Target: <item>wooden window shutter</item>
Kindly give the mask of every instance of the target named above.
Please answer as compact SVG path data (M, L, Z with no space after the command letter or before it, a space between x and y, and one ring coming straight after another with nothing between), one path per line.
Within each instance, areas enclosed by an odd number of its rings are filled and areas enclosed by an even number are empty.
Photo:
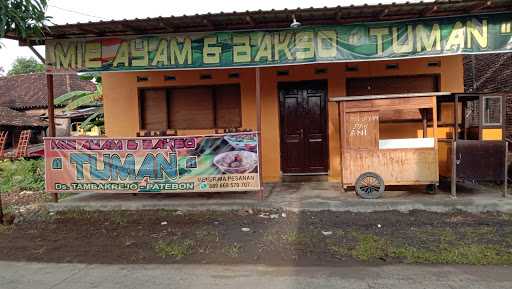
M346 90L348 96L373 95L392 94L414 93L427 92L434 92L439 91L438 78L436 75L419 75L415 76L399 76L387 77L365 78L355 78L347 79Z
M241 127L241 94L239 85L224 85L215 87L216 111L216 124L218 128L237 128Z
M165 89L147 89L142 91L141 100L141 117L142 129L150 131L159 131L167 129L167 109L166 111L167 102L166 98L167 98Z
M200 87L180 88L176 88L171 90L168 106L169 116L169 128L176 129L209 129L215 127L214 116L213 91L212 87Z

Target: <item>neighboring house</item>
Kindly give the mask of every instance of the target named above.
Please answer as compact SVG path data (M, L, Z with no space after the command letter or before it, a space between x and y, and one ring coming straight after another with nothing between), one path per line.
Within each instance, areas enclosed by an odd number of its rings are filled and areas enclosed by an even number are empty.
M46 73L29 74L0 77L0 106L9 108L16 111L23 112L29 115L39 117L46 115L47 111L48 96L46 78ZM77 74L60 74L54 76L54 98L71 91L95 91L96 87L93 82L85 80L81 80ZM57 136L65 136L70 135L72 123L74 119L69 117L69 114L62 111L62 108L56 107L56 130ZM79 121L87 118L87 115L81 115Z
M464 80L465 92L472 93L483 93L491 95L498 95L505 98L504 138L512 138L512 53L489 53L491 54L469 55L464 56Z
M7 107L0 106L0 131L7 132L7 137L5 145L5 149L13 148L16 145L22 130L32 130L32 133L30 143L38 143L42 142L42 137L48 125L47 122L42 120L38 117L29 115L23 112L16 111Z

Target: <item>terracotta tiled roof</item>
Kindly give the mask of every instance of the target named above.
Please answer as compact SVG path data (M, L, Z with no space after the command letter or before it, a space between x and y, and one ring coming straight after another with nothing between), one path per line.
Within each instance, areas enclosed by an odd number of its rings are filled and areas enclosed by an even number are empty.
M48 126L47 122L42 120L37 117L29 115L23 112L19 112L15 110L5 107L0 106L0 126L7 126L30 127L44 127Z
M35 73L33 74L16 75L14 76L0 77L0 106L8 107L17 110L35 108L43 108L47 107L47 94L46 75L43 73ZM81 90L93 91L96 89L95 84L90 81L80 80L78 75L74 74L66 74L64 75L54 75L54 96L57 97L70 91Z

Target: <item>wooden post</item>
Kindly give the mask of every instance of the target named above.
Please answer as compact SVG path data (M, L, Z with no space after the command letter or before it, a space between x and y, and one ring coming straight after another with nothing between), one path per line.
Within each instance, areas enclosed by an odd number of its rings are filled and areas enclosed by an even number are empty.
M505 199L508 195L508 151L508 141L505 140L505 157L504 180L504 188L503 197L505 197Z
M451 181L451 196L454 198L456 198L456 183L457 177L456 179L457 170L456 166L457 166L456 147L456 142L454 139L452 142L452 156Z
M55 119L54 102L54 97L53 78L53 74L48 73L47 76L47 88L48 94L47 92L48 102L48 115L49 133L49 137L55 137L56 135ZM53 200L54 202L58 202L59 197L57 193L53 193Z
M345 193L344 181L343 174L343 148L344 150L343 144L344 132L345 134L344 125L344 102L339 101L341 102L338 102L338 109L339 137L339 149L340 159L339 163L340 167L341 189L341 193Z
M261 75L260 68L256 66L255 71L255 79L256 111L257 132L258 136L258 156L259 162L258 171L261 188L258 192L258 198L261 202L264 198L264 192L262 176L262 139L261 141L262 136L261 129L262 131L261 116L261 109L262 111L261 104Z
M456 192L457 170L457 155L456 146L458 135L458 96L456 93L454 96L454 118L453 116L454 121L453 130L454 128L452 139L452 158L451 181L451 196L456 199Z
M452 138L455 142L458 138L458 96L456 93L454 96L454 118L453 116L454 122L454 130Z
M49 132L49 136L51 137L55 137L56 135L55 121L54 102L54 97L53 78L53 74L47 74L47 86L48 94L47 92L48 100L48 114Z
M439 150L438 139L437 128L438 124L437 113L438 110L437 105L437 96L433 96L432 101L432 136L434 139L435 153L436 151L435 157L436 163L439 164L439 153L438 155ZM438 180L434 185L434 192L436 195L438 191L439 181L439 166L437 166L436 171L436 175L438 176ZM427 136L428 138L428 133Z
M423 134L423 138L427 138L428 136L428 132L427 113L426 109L420 109L420 111L422 118L422 124Z
M467 102L462 101L461 104L461 128L462 138L463 140L467 140L467 136L466 117L466 108Z

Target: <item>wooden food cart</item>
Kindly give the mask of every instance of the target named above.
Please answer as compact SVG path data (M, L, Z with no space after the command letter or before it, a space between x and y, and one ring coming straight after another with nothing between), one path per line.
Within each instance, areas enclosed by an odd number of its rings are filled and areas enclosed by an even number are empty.
M341 97L331 99L339 103L341 148L342 185L343 189L354 185L356 193L361 197L371 199L380 197L383 193L386 185L433 185L436 189L439 181L436 131L437 127L436 96L449 93L430 93L421 93L365 96ZM382 136L383 126L390 123L395 124L395 130L411 131L406 138L391 138L389 132Z

